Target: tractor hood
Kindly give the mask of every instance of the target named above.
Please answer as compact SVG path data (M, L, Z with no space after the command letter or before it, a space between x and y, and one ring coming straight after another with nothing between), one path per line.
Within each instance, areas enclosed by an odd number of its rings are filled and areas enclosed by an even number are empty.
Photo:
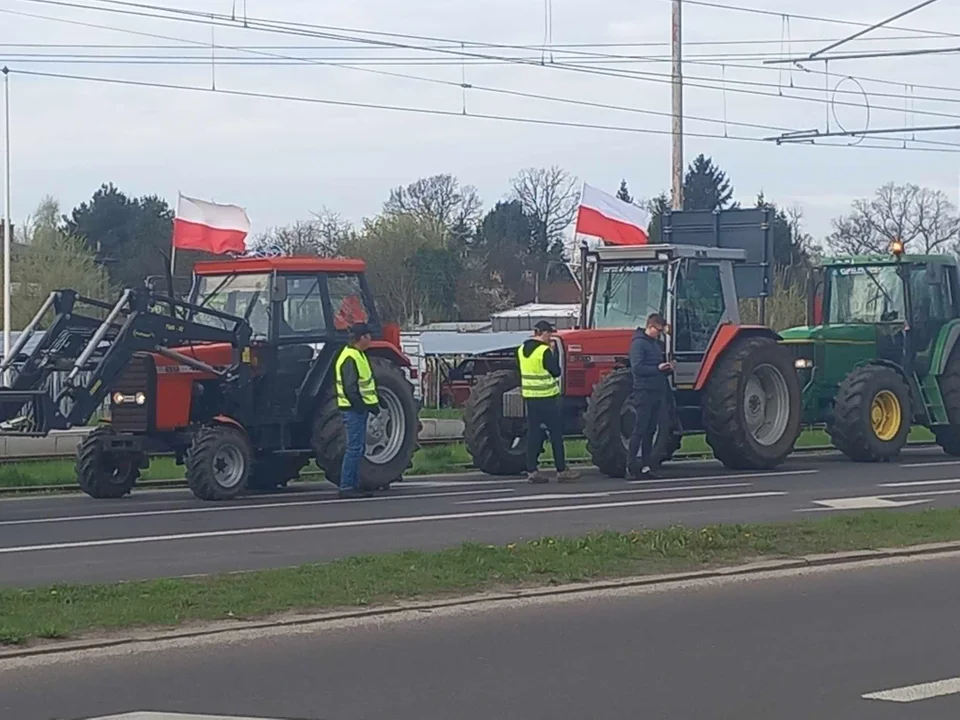
M853 343L872 343L876 341L877 335L876 325L857 323L850 324L839 324L795 327L780 331L780 335L783 343L788 344L807 342L840 343L848 344Z

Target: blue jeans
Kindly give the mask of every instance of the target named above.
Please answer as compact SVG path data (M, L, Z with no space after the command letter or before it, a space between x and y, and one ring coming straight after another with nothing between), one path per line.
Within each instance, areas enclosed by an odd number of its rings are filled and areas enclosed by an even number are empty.
M342 411L341 416L347 435L346 450L343 458L340 485L340 489L355 489L359 487L359 469L360 463L365 453L365 445L367 418L367 412Z

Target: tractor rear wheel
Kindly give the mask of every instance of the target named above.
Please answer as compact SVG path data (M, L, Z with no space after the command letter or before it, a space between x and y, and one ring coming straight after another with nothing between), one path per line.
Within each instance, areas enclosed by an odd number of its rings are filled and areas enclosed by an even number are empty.
M771 337L743 337L733 341L723 354L712 371L701 400L707 442L713 450L715 457L730 469L768 469L781 465L792 451L801 429L802 409L801 389L791 354Z
M632 376L629 369L618 369L605 376L595 387L589 399L584 419L584 434L592 461L602 473L610 477L621 478L627 474L629 441L636 418L636 411L631 400L632 388ZM678 426L668 403L662 403L660 424L654 438L652 462L657 466L670 459L680 446L681 438L675 431Z
M370 361L376 383L381 410L378 416L369 415L367 422L366 453L360 465L359 480L361 488L368 490L388 489L392 482L400 480L404 471L411 467L413 456L418 447L419 424L417 403L412 386L400 368L385 358L372 357ZM339 486L342 462L346 447L346 437L335 395L329 391L319 403L313 426L312 445L316 461L330 482Z
M86 436L77 449L75 469L80 489L94 499L114 499L123 497L130 493L140 475L140 467L143 456L139 454L117 454L105 450L101 441L106 437L116 434L110 427L98 427Z
M859 462L876 462L888 460L898 455L905 444L909 433L912 415L909 389L901 375L892 368L881 365L867 365L853 370L841 382L834 402L833 417L827 428L833 444L850 459Z
M513 370L499 370L486 375L475 384L464 408L464 438L466 447L476 467L486 474L501 476L522 474L526 469L526 420L503 417L503 398L504 394L519 387L519 375Z
M246 434L239 428L224 424L212 424L201 427L194 435L185 457L185 475L189 487L198 500L219 501L234 499L247 488L253 466L253 452Z
M960 346L952 352L940 381L941 392L950 426L935 426L933 430L937 442L947 454L960 457Z

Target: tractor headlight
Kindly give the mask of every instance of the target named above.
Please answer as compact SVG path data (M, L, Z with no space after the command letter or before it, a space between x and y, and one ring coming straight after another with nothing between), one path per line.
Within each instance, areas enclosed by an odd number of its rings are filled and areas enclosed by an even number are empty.
M812 359L806 358L797 358L794 363L796 369L808 369L812 368L814 364Z
M113 395L113 402L118 405L122 405L125 399L124 394L118 392Z
M144 405L146 402L146 395L142 392L138 392L135 396L135 401L137 405Z

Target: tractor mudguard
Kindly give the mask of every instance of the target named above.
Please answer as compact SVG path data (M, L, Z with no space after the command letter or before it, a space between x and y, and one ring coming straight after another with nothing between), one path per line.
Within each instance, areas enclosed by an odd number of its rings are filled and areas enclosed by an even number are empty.
M703 389L709 379L713 369L719 359L734 340L741 336L758 337L768 337L780 341L780 335L768 327L753 325L741 325L725 322L719 325L712 339L697 375L694 389L699 391Z
M945 324L941 329L938 335L934 348L930 369L930 373L938 377L944 374L950 356L960 337L960 319L954 319Z
M386 340L373 340L367 352L370 357L383 357L392 363L401 367L410 367L411 363L408 357L398 349L396 345Z

